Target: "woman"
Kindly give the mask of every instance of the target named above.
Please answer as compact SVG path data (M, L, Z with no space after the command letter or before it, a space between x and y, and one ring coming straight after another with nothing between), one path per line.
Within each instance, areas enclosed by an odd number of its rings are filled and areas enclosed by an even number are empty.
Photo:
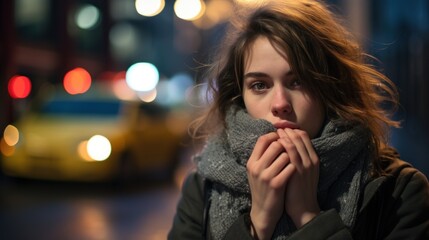
M169 239L429 239L429 185L425 176L405 162L401 161L393 148L388 145L388 128L399 126L383 107L397 105L396 89L392 82L365 62L364 54L328 8L318 1L274 1L262 6L244 18L238 13L238 19L245 20L243 25L236 25L227 34L225 48L213 65L210 71L212 104L207 112L195 124L195 135L202 134L208 138L207 144L195 158L197 169L185 181Z

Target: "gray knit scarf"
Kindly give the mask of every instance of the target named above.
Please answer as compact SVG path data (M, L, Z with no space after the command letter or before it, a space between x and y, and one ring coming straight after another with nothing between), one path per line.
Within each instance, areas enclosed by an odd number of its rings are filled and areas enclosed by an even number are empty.
M213 182L210 194L211 203L209 211L209 218L211 234L214 239L222 239L226 232L241 214L250 212L251 202L251 196L246 171L246 163L259 136L276 130L271 123L264 120L254 119L244 110L233 106L227 113L226 120L227 126L225 130L208 141L201 153L193 159L197 162L197 171L204 177ZM368 131L361 126L349 126L331 121L326 124L319 137L311 140L320 160L320 171L318 187L318 200L321 210L336 209L344 222L348 227L352 227L356 218L359 198L364 185L368 178L368 172L370 161L369 157L371 150ZM288 215L284 213L277 225L272 239L287 239L287 236L294 232L296 228Z

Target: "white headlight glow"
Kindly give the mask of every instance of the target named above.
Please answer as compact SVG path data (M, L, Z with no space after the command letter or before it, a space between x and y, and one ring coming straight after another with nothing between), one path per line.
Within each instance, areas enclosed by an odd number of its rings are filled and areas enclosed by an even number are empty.
M105 160L110 156L111 152L111 145L109 140L105 137L101 135L95 135L89 139L87 145L87 151L89 156L93 159L97 161L101 161Z

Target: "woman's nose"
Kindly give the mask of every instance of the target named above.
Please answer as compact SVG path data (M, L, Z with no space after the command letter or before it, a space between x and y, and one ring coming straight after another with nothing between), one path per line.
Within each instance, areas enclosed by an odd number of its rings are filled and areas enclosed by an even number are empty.
M280 117L284 114L289 114L292 110L292 108L289 94L287 92L285 89L281 88L282 89L275 90L272 100L271 106L271 110L274 116Z

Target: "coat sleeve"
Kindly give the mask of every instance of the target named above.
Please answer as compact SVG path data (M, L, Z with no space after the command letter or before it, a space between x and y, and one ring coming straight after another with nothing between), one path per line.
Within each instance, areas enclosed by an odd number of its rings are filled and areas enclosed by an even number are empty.
M290 235L288 239L293 240L311 239L314 240L349 240L353 239L351 233L344 224L336 210L332 209L318 215L318 216L298 230L291 235ZM250 217L248 213L240 216L237 220L231 227L228 231L224 239L226 240L249 239L247 240L253 239L250 234Z
M385 239L429 239L429 184L425 175L418 171L411 168L403 170L396 183L395 190L392 197L396 200L392 208L392 216L386 218L387 225L390 230Z
M290 240L310 239L317 240L349 240L353 239L351 233L342 220L338 213L334 208L329 210L321 213L309 222L300 228L290 236Z
M168 239L175 240L184 240L203 239L203 218L204 206L203 185L203 181L201 177L196 173L191 173L186 179L182 187L182 194L177 206L176 213L173 220L173 224L168 235Z

